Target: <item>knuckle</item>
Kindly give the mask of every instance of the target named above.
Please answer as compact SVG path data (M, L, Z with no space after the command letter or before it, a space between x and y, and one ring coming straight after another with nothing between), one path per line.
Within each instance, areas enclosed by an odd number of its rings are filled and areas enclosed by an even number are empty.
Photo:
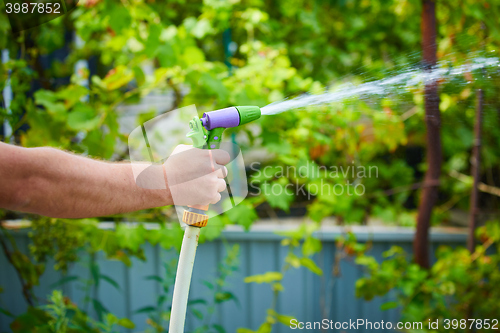
M228 152L224 151L223 155L225 164L227 164L230 160L230 154Z
M212 202L210 203L215 204L221 199L221 197L220 193L215 194L212 198Z

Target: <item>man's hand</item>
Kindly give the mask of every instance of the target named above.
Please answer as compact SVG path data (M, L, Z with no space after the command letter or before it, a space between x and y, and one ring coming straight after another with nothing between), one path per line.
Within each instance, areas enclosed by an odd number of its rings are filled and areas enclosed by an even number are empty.
M198 149L191 146L180 145L175 148L172 154L163 165L169 189L174 205L205 205L217 203L221 198L220 192L226 190L226 183L224 179L227 175L227 170L225 166L230 160L230 155L226 151L218 149L216 150Z
M221 150L203 150L186 146L178 146L163 165L142 165L148 170L135 179L133 170L134 164L126 163L109 163L79 156L51 148L23 148L0 142L0 208L62 218L79 218L103 216L174 204L178 205L207 204L219 202L221 193L226 187L224 178L228 171L223 165L229 162L229 154Z

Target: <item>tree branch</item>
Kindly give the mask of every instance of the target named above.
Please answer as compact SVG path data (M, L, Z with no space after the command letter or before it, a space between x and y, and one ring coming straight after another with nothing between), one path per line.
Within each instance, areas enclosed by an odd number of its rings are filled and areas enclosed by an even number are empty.
M425 119L427 131L426 135L427 149L427 160L428 168L426 172L424 182L428 184L439 181L441 170L442 160L441 129L441 120L439 107L440 101L437 80L432 80L425 83ZM416 263L425 268L429 268L429 231L431 218L433 209L437 202L438 198L438 185L434 186L424 187L418 211L416 232L413 245L414 254ZM436 37L437 33L436 14L435 8L436 4L434 0L422 0L423 6L421 24L423 56L423 66L425 71L431 71L437 63L437 50Z

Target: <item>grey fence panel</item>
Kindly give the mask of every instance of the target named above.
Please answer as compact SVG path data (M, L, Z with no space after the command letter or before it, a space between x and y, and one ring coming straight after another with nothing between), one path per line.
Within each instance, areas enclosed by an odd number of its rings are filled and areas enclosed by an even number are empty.
M131 315L130 301L130 293L131 289L129 283L129 274L127 267L122 262L116 261L106 261L104 255L100 253L97 259L99 266L99 271L102 276L107 276L111 278L120 286L120 290L108 282L104 279L99 279L99 286L96 293L96 297L106 309L113 309L113 313L119 318L126 317ZM127 292L121 292L122 289Z
M252 323L251 313L246 310L251 301L251 286L247 284L243 283L243 279L247 276L251 275L249 256L247 255L250 251L250 242L238 242L240 247L239 270L227 279L227 288L230 289L237 299L237 302L227 302L222 304L221 315L222 319L221 324L228 332L235 332L240 327L250 327ZM230 247L238 243L231 241L227 245Z
M154 283L155 280L149 279L148 281L146 277L156 276L160 276L161 263L159 261L159 246L147 247L145 254L148 261L145 262L135 258L132 261L132 268L128 269L129 279L129 300L131 316L127 317L139 325L144 325L148 318L147 313L137 311L156 304L158 298L163 292L162 288L159 283Z
M210 289L203 283L204 281L215 282L218 260L220 256L219 254L220 242L212 242L208 243L202 244L198 247L195 264L193 270L193 275L190 290L190 301L202 299L211 305L212 299L209 291ZM188 312L186 329L189 331L204 324L206 319L206 313L201 312L207 307L200 304L196 304L191 307L197 310L204 316L201 319L196 317L192 311Z
M238 299L217 305L214 313L207 318L206 305L197 304L192 307L201 311L204 316L201 320L190 311L187 317L186 331L191 331L205 323L222 325L228 333L235 332L240 326L256 330L265 319L273 301L273 295L269 284L246 284L243 280L246 276L281 270L288 250L280 244L282 237L267 229L257 229L249 232L238 230L225 230L223 239L199 245L192 279L190 300L203 299L213 305L213 292L202 281L215 282L218 266L225 257L228 248L236 244L240 245L239 270L229 277L224 288L232 292ZM279 295L276 304L276 312L293 316L303 322L327 319L335 321L347 321L360 318L374 322L380 320L398 322L399 310L381 311L380 306L384 303L396 299L390 294L368 302L355 297L355 281L363 276L363 271L350 257L340 261L339 276L332 276L337 251L334 241L343 231L339 228L330 228L317 235L323 240L323 251L313 257L323 272L323 276L318 276L305 269L289 268L282 282L285 291ZM176 251L166 251L157 246L146 245L144 249L148 261L133 259L131 268L118 261L107 260L101 253L94 256L102 274L119 283L119 290L106 280L101 279L98 290L90 295L100 301L106 308L119 317L130 317L138 325L132 332L142 332L147 326L148 314L136 312L142 308L155 305L163 291L159 282L146 278L153 275L165 278L163 263L177 259ZM402 246L406 251L411 251L413 232L407 229L395 228L372 229L357 227L353 229L360 241L370 240L374 243L370 254L381 260L382 253L394 245ZM5 290L0 296L0 306L16 315L25 312L27 307L21 293L22 287L15 272L1 251L0 256L0 286ZM74 302L82 306L86 294L83 281L91 278L89 271L90 256L81 252L80 262L69 269L67 276L78 276L80 280L58 287ZM45 274L34 291L43 305L51 291L51 286L63 277L61 273L53 270L52 263L48 263ZM435 231L431 235L432 249L444 244L452 246L465 245L466 234L462 232ZM25 232L19 232L14 235L21 250L28 254L28 238ZM0 332L10 332L11 318L0 313ZM279 333L290 332L289 328L277 325L273 331ZM172 295L171 287L165 304L170 304ZM92 305L86 307L93 316Z
M307 302L306 293L307 295L305 271L292 268L285 274L282 284L284 288L284 292L280 294L277 308L277 312L293 316L298 316ZM279 261L283 263L289 249L280 246L278 251L279 255ZM275 332L289 332L286 328L279 327Z
M269 271L276 271L276 253L275 253L272 241L255 241L250 244L250 250L248 254L250 263L250 275L258 274L262 274ZM263 322L267 315L267 309L271 307L273 299L273 296L269 285L253 283L249 285L250 289L250 301L248 309L251 319L251 328L256 328L256 325Z

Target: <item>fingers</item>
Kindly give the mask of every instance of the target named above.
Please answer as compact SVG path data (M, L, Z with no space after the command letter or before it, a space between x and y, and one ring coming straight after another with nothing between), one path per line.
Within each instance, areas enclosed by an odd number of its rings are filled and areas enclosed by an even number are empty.
M226 188L226 183L224 179L217 179L216 184L217 192L214 193L209 200L210 200L209 204L214 204L218 203L221 199L221 193L219 192L223 192Z
M224 179L219 178L215 178L213 174L208 176L203 180L197 186L198 191L200 191L205 194L205 198L203 201L204 204L215 204L221 200L221 193L226 189L227 185Z
M215 194L211 202L209 203L211 204L215 204L221 200L221 194L217 192L216 195Z
M218 193L223 192L226 188L227 185L224 179L218 179L217 184L218 185L217 190Z
M224 165L231 161L230 155L227 151L219 149L209 150L180 145L176 149L174 153L164 162L165 173L173 200L175 205L210 204L215 204L221 200L221 192L225 191L227 186L224 179L228 174L228 170Z
M228 171L226 167L225 166L221 166L217 165L216 167L215 174L216 174L218 178L223 178L227 177L228 173Z
M212 155L216 163L220 165L225 165L229 163L230 161L230 156L228 152L224 150L220 149L215 149L211 151L212 153Z

